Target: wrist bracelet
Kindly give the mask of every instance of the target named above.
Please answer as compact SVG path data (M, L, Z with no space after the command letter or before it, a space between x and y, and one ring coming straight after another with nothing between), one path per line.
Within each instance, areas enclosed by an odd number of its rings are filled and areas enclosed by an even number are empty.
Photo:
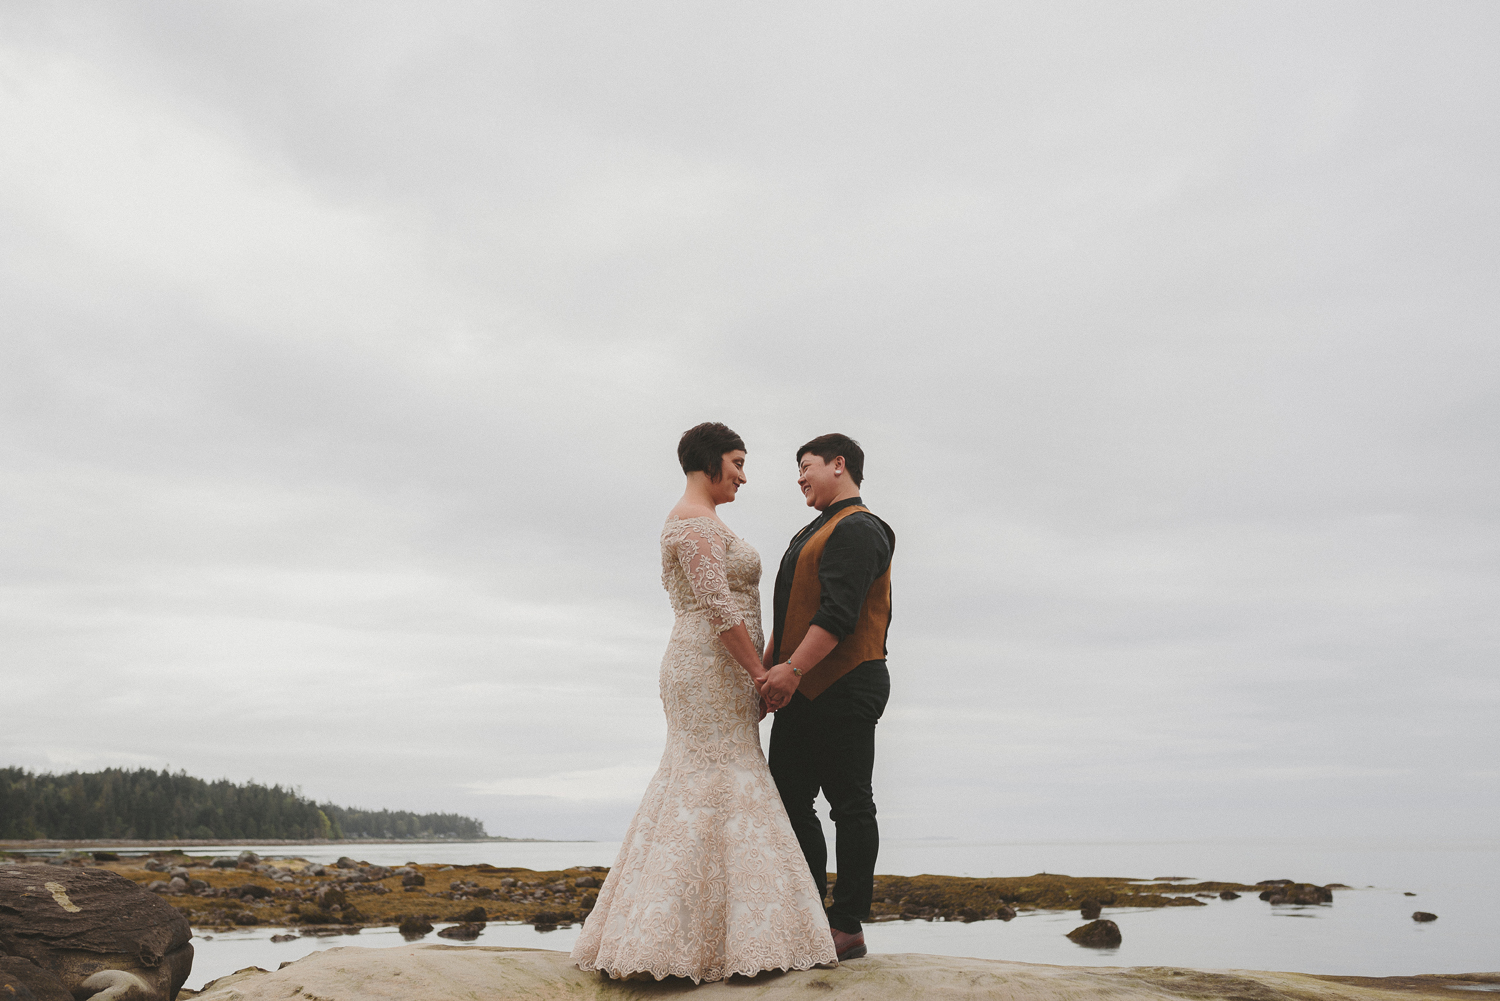
M788 666L790 666L793 674L799 678L803 677L804 673L800 668L790 665L790 662L788 662Z

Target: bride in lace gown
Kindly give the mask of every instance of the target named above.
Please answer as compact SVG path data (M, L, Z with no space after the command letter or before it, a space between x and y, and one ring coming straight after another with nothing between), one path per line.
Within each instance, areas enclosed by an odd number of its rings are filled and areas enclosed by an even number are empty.
M760 555L719 520L713 507L731 501L744 480L744 443L723 424L705 424L687 431L678 449L689 487L662 530L662 578L676 617L660 672L660 692L668 725L666 749L571 956L578 967L620 977L641 973L708 981L769 970L801 970L836 961L833 941L820 899L761 750L758 723L763 714L755 682L761 675Z

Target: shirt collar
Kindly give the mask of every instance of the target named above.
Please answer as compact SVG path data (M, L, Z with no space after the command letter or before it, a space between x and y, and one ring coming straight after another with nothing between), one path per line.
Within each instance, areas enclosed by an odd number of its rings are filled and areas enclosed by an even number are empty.
M842 500L831 505L822 512L818 520L822 521L826 519L844 508L852 506L861 505L862 501L858 495L854 497Z

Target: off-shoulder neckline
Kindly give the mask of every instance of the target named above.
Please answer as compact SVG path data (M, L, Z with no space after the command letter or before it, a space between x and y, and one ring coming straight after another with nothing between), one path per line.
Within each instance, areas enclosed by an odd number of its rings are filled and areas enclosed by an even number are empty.
M667 518L664 527L677 523L683 523L701 521L707 521L732 538L738 539L737 535L715 516L693 516L688 518L681 518L671 517Z

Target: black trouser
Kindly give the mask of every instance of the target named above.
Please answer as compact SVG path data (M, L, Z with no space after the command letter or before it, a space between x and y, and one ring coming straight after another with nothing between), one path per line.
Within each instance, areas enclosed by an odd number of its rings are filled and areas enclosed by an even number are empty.
M796 692L787 706L776 713L771 735L768 762L785 808L822 899L827 897L827 847L814 804L820 790L827 800L836 830L837 881L827 919L833 928L852 934L862 931L861 921L869 917L879 840L872 786L875 728L889 697L889 674L884 660L862 663L812 700Z

